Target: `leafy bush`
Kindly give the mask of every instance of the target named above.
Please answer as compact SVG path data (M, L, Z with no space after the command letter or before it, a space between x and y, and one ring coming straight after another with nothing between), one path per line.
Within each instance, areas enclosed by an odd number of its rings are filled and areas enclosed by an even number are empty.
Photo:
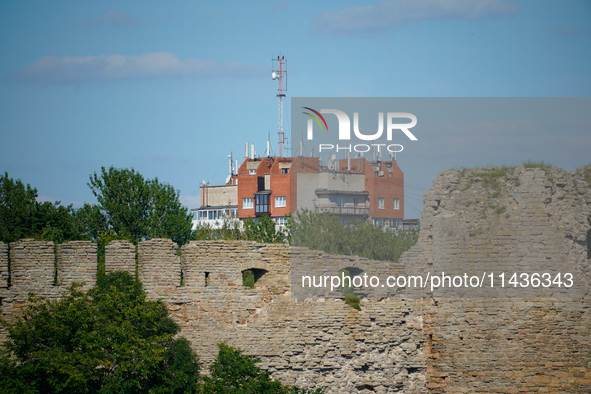
M325 387L313 390L290 386L283 385L281 382L271 379L269 372L263 371L255 364L261 360L250 356L244 355L242 351L232 347L223 342L218 344L219 353L215 361L209 366L210 376L204 376L203 392L210 394L243 394L247 393L260 394L322 394L326 391Z
M181 329L169 316L166 306L161 301L148 301L138 282L126 272L110 273L86 294L77 290L78 284L69 287L69 294L58 302L31 295L28 306L23 310L23 317L12 324L3 322L9 331L8 350L0 359L0 392L8 393L197 393L200 376L198 359L185 338L175 336Z

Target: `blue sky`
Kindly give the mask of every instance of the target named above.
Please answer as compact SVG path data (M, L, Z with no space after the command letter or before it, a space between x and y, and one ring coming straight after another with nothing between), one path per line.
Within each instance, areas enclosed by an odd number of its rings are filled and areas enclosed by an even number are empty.
M286 104L286 133L289 138L289 97L588 97L591 90L591 1L431 0L382 1L269 2L121 1L82 2L66 1L0 2L0 170L35 186L43 198L77 204L95 200L86 184L90 175L102 166L133 167L148 178L156 177L180 190L184 202L192 208L198 205L198 186L205 178L214 184L223 182L227 174L227 155L243 156L245 142L254 143L258 154L263 153L268 132L273 146L277 145L277 115L276 82L270 79L271 59L281 52L288 60L288 87ZM564 138L575 138L577 150L567 152L572 145L556 145L556 137L547 141L562 154L547 158L550 145L535 148L523 137L511 150L491 158L481 153L491 148L490 140L474 141L471 152L454 161L432 158L408 169L399 161L407 182L407 199L416 209L406 211L406 217L419 217L421 192L429 188L433 177L447 167L517 164L527 160L544 160L569 170L591 162L591 143L579 130Z

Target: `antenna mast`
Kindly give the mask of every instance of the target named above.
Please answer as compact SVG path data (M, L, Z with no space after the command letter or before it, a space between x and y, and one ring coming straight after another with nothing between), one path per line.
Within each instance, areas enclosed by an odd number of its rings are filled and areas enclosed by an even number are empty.
M285 97L284 93L287 89L286 70L286 61L281 54L276 59L272 59L272 79L274 80L278 79L278 95L277 93L278 101L278 138L279 150L278 157L283 157L284 132L283 129L283 97ZM285 88L284 85L284 77L285 79Z

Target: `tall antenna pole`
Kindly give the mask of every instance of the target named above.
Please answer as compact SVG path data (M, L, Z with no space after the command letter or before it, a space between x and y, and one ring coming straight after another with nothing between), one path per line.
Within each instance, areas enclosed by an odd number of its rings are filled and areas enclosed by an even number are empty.
M286 72L286 61L283 56L279 55L276 59L272 59L272 80L278 79L278 95L277 93L278 101L278 138L279 150L278 157L283 157L284 134L283 127L283 97L285 97L284 93L287 89ZM284 85L284 76L285 78L285 88Z

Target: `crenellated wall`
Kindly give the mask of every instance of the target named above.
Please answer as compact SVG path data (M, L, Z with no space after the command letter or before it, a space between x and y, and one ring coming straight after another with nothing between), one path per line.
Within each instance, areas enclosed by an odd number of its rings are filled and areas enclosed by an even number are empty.
M560 169L520 168L447 171L435 178L433 188L425 194L419 242L403 256L400 263L378 262L351 256L334 256L301 248L241 241L193 241L179 249L171 240L155 239L139 243L138 248L124 241L113 241L105 248L106 271L121 270L137 273L151 299L162 299L205 364L212 362L217 352L216 343L222 340L262 359L261 365L282 381L308 387L329 386L329 393L559 392L568 393L591 393L591 302L589 293L591 221L591 172L588 167L568 174ZM350 267L376 274L477 272L494 269L529 271L536 270L568 269L576 274L578 298L573 298L558 290L547 293L485 293L464 288L457 292L425 294L407 298L376 292L366 293L359 312L338 298L303 296L290 280L294 273L308 270L332 273ZM8 246L0 243L0 294L3 318L13 319L25 303L28 290L57 299L71 281L87 281L87 287L94 284L96 273L96 246L88 242L72 242L55 247L52 243L24 240L10 244L11 286L7 287ZM253 268L258 279L253 290L243 287L242 271Z
M106 272L117 271L125 271L135 276L136 272L136 250L134 245L126 241L111 241L105 248L105 262Z
M86 290L92 287L96 281L97 269L97 251L96 244L83 241L74 241L67 243L57 245L55 258L56 266L56 277L55 284L61 286L65 285L67 286L73 282L86 283L80 290Z
M26 304L30 292L52 299L58 298L67 291L67 287L73 282L85 282L83 289L92 287L96 282L97 261L96 244L86 241L76 241L55 246L52 242L37 241L30 239L25 239L10 244L10 249L7 244L0 243L0 271L3 279L0 283L0 295L2 318L8 321L14 321L15 316L21 316L21 310ZM0 329L0 344L6 340L6 330ZM10 260L10 274L8 270L8 264Z
M182 325L182 334L189 339L205 364L212 362L217 353L217 343L222 340L262 359L262 366L284 382L308 386L329 385L333 393L355 392L366 389L420 391L424 388L425 357L421 318L406 301L394 299L362 300L362 312L349 307L340 299L314 299L298 302L291 297L291 261L295 258L315 266L322 264L335 270L345 267L359 267L363 269L375 262L352 256L331 256L321 252L275 244L262 244L244 241L194 241L182 247L180 252L171 240L153 239L139 243L137 250L137 273L151 299L164 299L172 316ZM96 282L96 245L89 242L70 242L54 247L52 243L24 240L11 245L12 286L0 289L4 318L10 321L19 315L30 291L52 298L60 298L71 281L85 281L88 288ZM135 247L125 241L112 241L105 250L106 272L123 269L135 274ZM254 289L243 287L242 272L251 268L258 274Z

